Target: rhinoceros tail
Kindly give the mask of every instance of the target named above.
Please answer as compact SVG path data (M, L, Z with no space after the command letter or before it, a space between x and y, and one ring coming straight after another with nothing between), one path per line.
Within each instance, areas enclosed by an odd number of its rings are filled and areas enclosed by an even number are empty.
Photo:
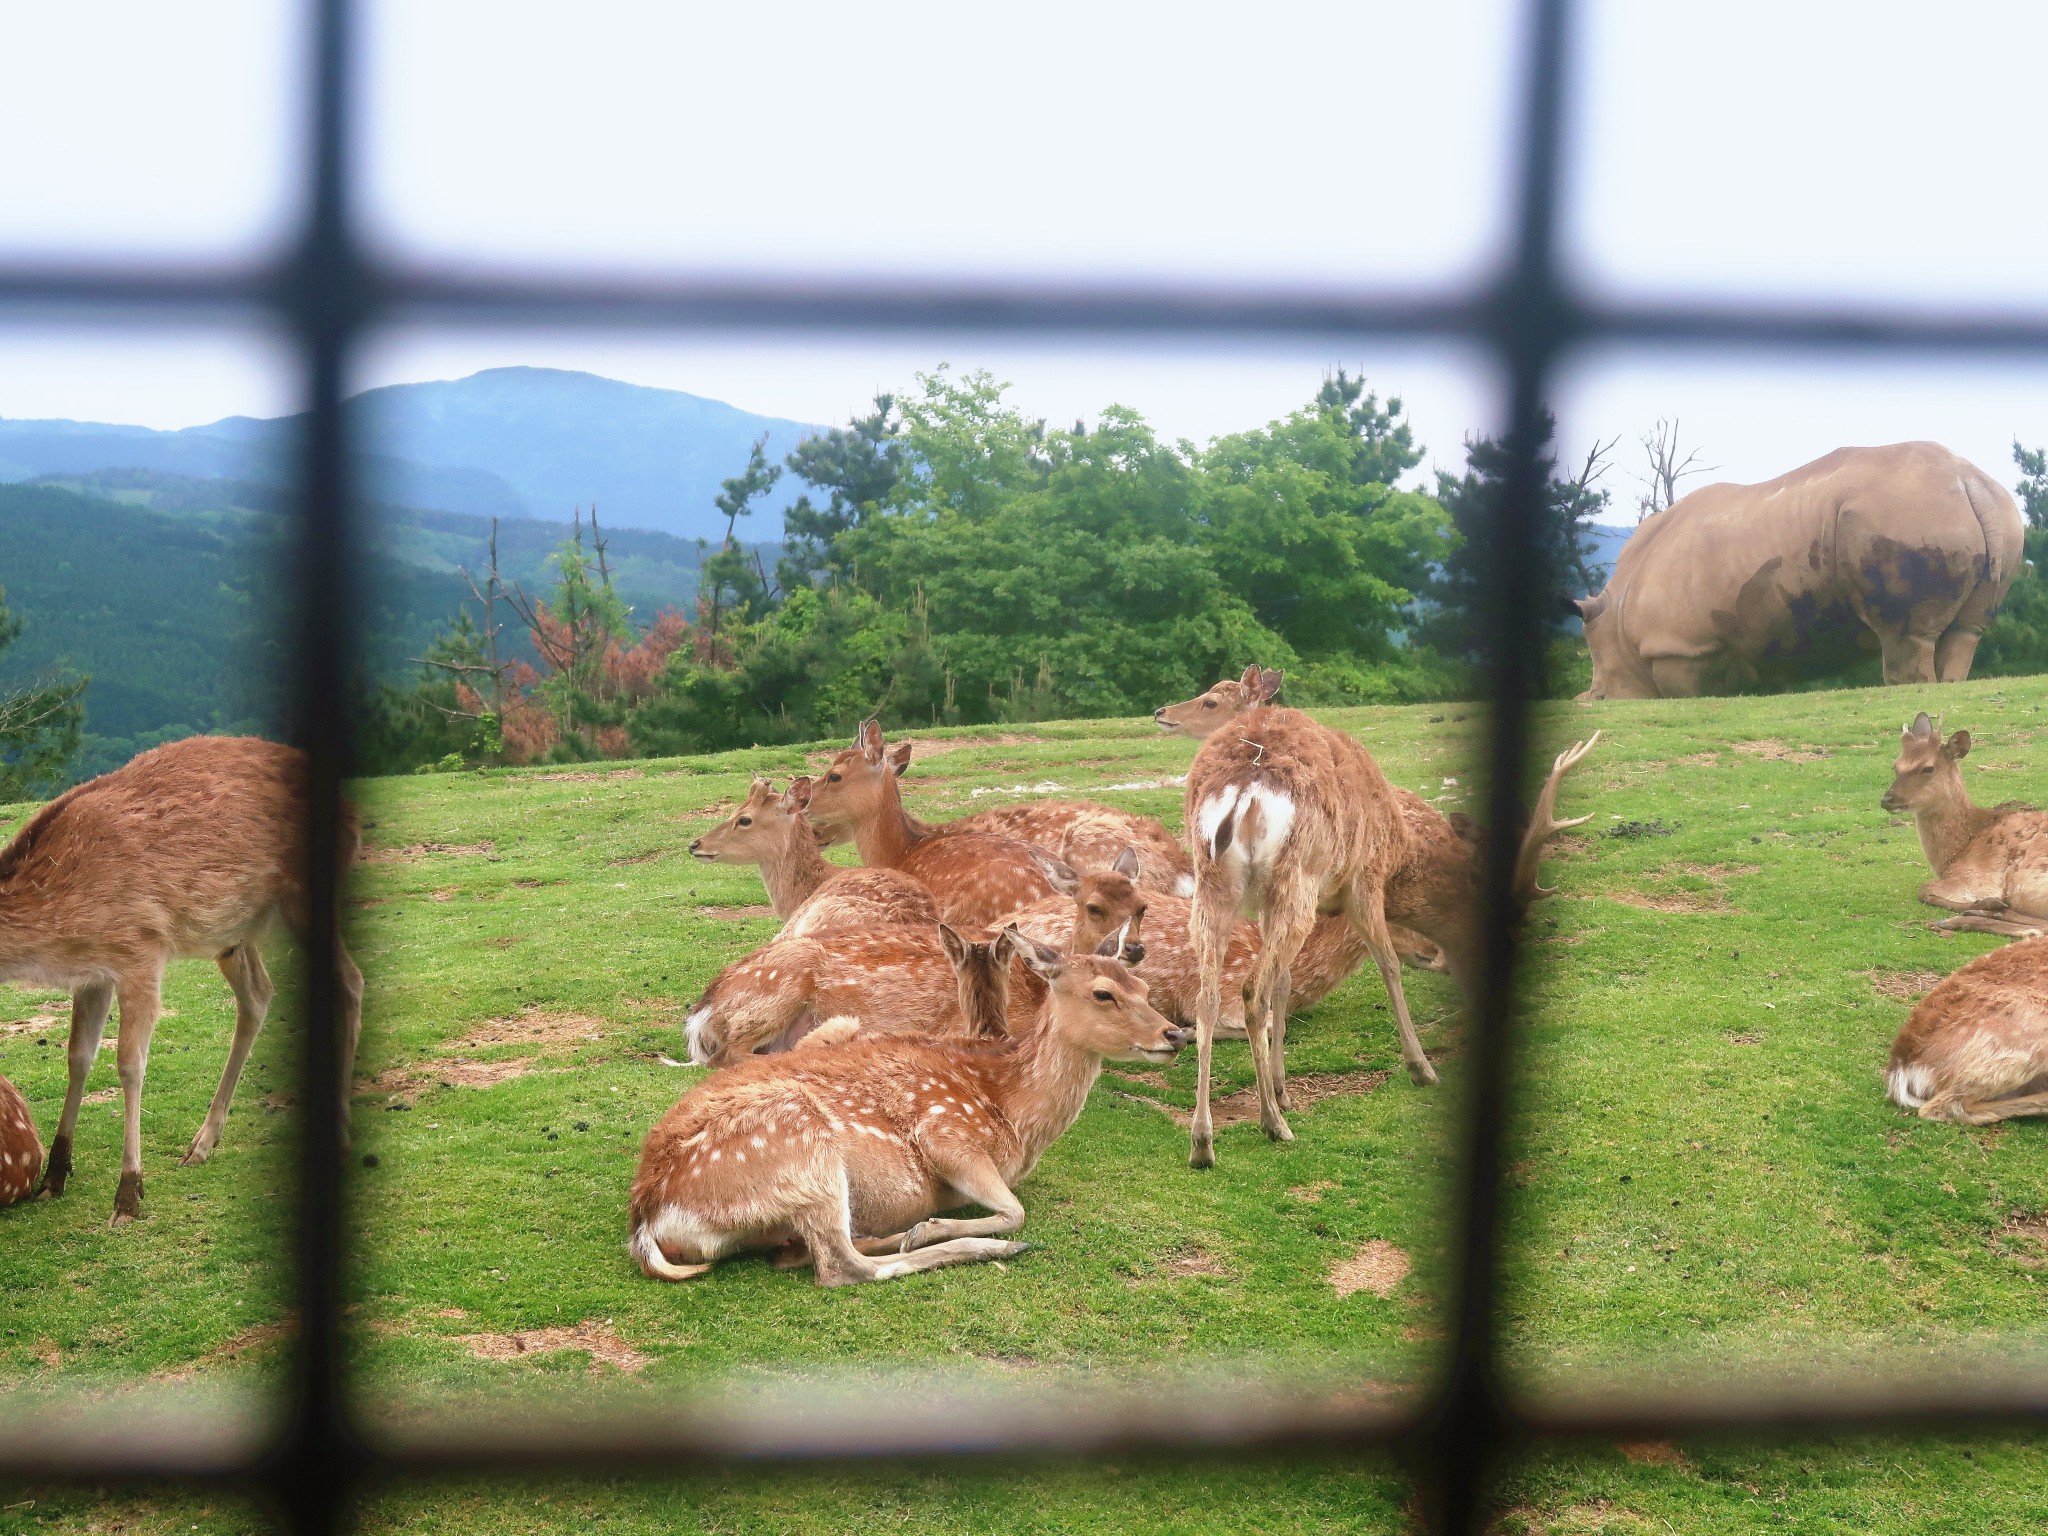
M1958 480L1983 533L1984 551L1981 579L1993 592L1995 605L2020 570L2024 555L2024 526L2016 503L2009 490L1973 466L1967 466Z

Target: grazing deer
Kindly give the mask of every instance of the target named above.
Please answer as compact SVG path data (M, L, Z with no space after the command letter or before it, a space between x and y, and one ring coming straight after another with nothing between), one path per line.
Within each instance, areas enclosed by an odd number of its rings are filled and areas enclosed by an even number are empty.
M629 1251L650 1278L693 1279L734 1253L803 1244L823 1286L893 1278L946 1265L1009 1257L1028 1246L1005 1239L1023 1226L1025 1212L1012 1189L1079 1116L1104 1059L1168 1063L1187 1037L1147 1003L1145 985L1110 956L1064 957L1008 929L997 939L1045 982L1046 994L1028 1030L1007 1046L865 1034L835 1047L749 1062L697 1084L646 1137L631 1195ZM971 1203L994 1214L965 1220L936 1215Z
M44 1150L25 1099L12 1082L0 1075L0 1207L26 1199L35 1191L43 1160Z
M2016 801L1985 808L1972 804L1958 765L1971 748L1971 733L1961 729L1944 741L1936 724L1922 711L1904 728L1893 783L1881 798L1882 809L1914 814L1923 849L1937 877L1921 886L1920 900L1958 915L1929 925L1936 930L1972 930L2018 937L2036 937L2048 932L2048 814Z
M772 908L785 921L780 937L800 937L830 928L932 925L939 919L930 891L915 878L890 869L838 869L825 861L806 815L812 784L810 777L799 776L779 794L765 778L756 778L737 813L688 844L691 857L707 862L759 865Z
M1015 839L972 832L946 833L910 816L903 807L897 778L908 759L907 744L891 753L885 747L878 722L871 719L862 726L857 746L834 755L821 781L813 782L809 806L810 820L827 839L853 838L863 862L871 868L896 869L921 881L931 891L942 919L961 927L992 929L1014 911L1055 894L1072 895L1077 886L1075 871L1045 851Z
M120 1003L118 1069L124 1108L123 1160L113 1220L119 1226L138 1216L142 1204L141 1098L150 1042L161 1008L161 980L171 960L213 957L237 997L236 1029L218 1091L182 1162L204 1163L219 1141L240 1073L262 1026L274 991L257 945L279 920L303 937L310 919L300 836L308 816L306 760L294 749L251 738L194 737L145 752L121 768L69 790L38 812L0 853L0 979L23 979L72 991L67 1100L50 1147L42 1194L60 1196L72 1169L73 1139L86 1080L115 997ZM337 940L334 952L343 1020L343 1081L348 1080L360 1027L361 974ZM345 811L338 833L343 868L355 858L358 835L353 811Z
M1891 1046L1886 1075L1889 1098L1924 1118L1978 1125L2024 1116L2048 1115L2048 939L2030 938L1980 956L1940 982L1915 1008Z

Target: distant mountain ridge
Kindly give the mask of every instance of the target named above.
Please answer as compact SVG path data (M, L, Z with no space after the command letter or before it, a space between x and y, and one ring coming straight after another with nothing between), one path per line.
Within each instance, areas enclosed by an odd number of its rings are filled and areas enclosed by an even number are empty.
M770 462L779 462L802 438L823 428L753 413L704 397L564 370L515 367L486 370L463 379L394 385L366 391L350 400L364 454L365 492L374 500L431 511L565 522L575 507L596 504L607 526L661 531L687 538L721 537L724 526L712 503L722 480L743 472L752 443L765 434ZM173 431L98 423L0 419L0 482L131 469L277 485L288 482L298 418L236 417ZM786 478L739 530L749 541L780 541L783 511L799 489Z

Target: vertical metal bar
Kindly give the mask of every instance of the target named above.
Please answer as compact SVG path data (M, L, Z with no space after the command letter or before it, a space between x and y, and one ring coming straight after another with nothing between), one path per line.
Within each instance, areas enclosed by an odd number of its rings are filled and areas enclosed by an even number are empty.
M1492 706L1488 842L1485 872L1485 950L1482 995L1468 1038L1464 1135L1456 1207L1461 1259L1452 1311L1451 1354L1445 1396L1426 1464L1424 1498L1433 1531L1478 1534L1485 1529L1494 1478L1511 1425L1503 1405L1498 1320L1504 1208L1501 1185L1513 1073L1515 922L1512 882L1518 840L1512 835L1529 744L1530 701L1543 682L1542 605L1552 597L1529 574L1542 570L1539 559L1547 378L1570 317L1555 271L1554 239L1569 0L1533 0L1529 15L1513 264L1502 293L1496 340L1509 385L1509 476L1481 560L1486 665Z
M295 1284L299 1325L283 1433L269 1471L270 1491L294 1532L315 1536L343 1530L359 1453L347 1423L339 1323L345 1254L342 1110L347 1089L341 1070L341 1018L333 957L340 930L336 824L349 745L345 708L352 642L349 620L349 448L342 404L349 345L358 322L360 279L348 208L351 0L311 0L311 80L306 223L284 303L304 373L305 411L300 465L292 715L310 766L310 822L305 831L310 898Z

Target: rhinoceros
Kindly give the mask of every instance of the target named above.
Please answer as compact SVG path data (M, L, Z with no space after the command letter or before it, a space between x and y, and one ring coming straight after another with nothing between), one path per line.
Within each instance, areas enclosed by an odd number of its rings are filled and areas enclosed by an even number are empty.
M2011 493L1984 472L1937 443L1909 442L1879 447L1845 447L1761 485L1719 483L1700 488L1644 522L1626 543L1604 590L1576 601L1591 652L1594 680L1582 699L1681 697L1775 686L1841 672L1861 651L1880 650L1886 684L1966 680L1980 637L2022 565L2023 523Z

